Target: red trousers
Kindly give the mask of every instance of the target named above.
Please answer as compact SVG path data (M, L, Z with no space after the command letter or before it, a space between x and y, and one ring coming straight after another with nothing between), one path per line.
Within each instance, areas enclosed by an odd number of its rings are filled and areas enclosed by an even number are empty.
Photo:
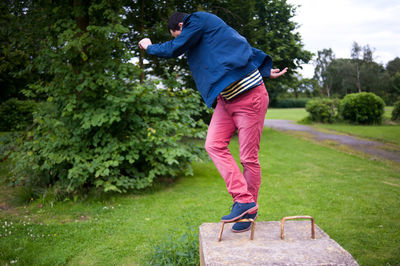
M222 97L218 96L216 107L209 126L205 146L208 153L225 182L228 190L232 197L234 202L246 203L253 202L257 202L259 189L261 181L261 172L258 155L261 135L263 128L265 117L269 102L268 94L264 84L260 85L236 97L232 100L226 100ZM240 161L243 167L243 174L240 170L228 148L229 143L236 130L238 131Z

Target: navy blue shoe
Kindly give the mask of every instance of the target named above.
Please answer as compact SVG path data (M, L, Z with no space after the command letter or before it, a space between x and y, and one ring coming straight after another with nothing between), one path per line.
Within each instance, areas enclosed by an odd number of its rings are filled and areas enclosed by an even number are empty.
M228 215L223 216L221 220L223 222L232 222L238 219L239 219L248 213L251 213L257 211L258 207L255 202L247 203L243 203L235 202L232 207L232 210L230 214Z
M234 224L231 230L235 233L239 233L244 232L250 230L251 226L251 222L238 222ZM242 217L244 219L250 219L256 220L258 215L257 212L252 214L247 214Z

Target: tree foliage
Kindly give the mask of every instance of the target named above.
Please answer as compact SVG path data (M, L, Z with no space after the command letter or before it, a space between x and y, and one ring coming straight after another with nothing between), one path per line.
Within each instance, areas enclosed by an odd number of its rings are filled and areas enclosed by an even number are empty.
M197 11L206 11L216 14L241 34L246 37L251 45L270 54L273 59L274 67L279 68L289 67L289 73L278 81L268 81L268 90L273 101L280 93L284 92L291 83L296 80L294 75L297 68L311 59L311 53L303 49L300 35L296 31L297 24L292 19L295 14L295 7L284 1L271 0L267 1L255 0L215 0L206 2L195 0L184 1L172 0L162 4L158 1L128 1L126 11L126 25L131 27L128 36L131 47L135 49L135 54L141 58L145 55L138 49L137 44L141 38L148 37L155 43L164 42L172 38L167 29L166 23L170 14L175 11L190 13ZM185 86L194 88L194 83L191 77L185 56L168 60L146 55L147 64L139 63L151 75L164 76L167 70L170 74L174 71L178 73L181 79L185 81ZM139 62L144 61L140 58Z
M1 53L0 81L5 88L4 100L12 96L33 98L43 102L34 114L33 130L27 132L23 145L12 154L17 163L15 170L15 181L21 183L57 184L69 192L96 185L106 191L124 191L150 186L155 179L163 176L174 177L182 172L191 174L190 162L199 157L201 148L188 142L187 138L204 137L205 126L202 120L205 110L198 93L193 91L194 85L184 56L168 60L146 56L138 48L137 44L140 38L149 37L155 42L163 42L171 38L166 26L167 19L172 12L179 11L190 13L196 11L208 11L218 15L247 38L252 45L272 55L275 67L290 67L290 73L278 83L272 81L267 84L271 99L288 88L297 67L310 59L311 54L303 49L300 36L296 31L297 24L291 20L296 9L285 1L271 0L267 1L255 0L246 1L218 0L203 2L195 0L146 1L142 0L132 1L82 0L60 1L41 0L40 1L2 1ZM140 58L137 66L129 63L134 56ZM157 86L156 78L162 78L164 85Z
M296 71L302 63L307 63L311 58L312 54L303 49L300 33L296 32L297 24L291 19L295 16L296 8L285 1L279 1L273 0L265 1L257 0L243 1L227 1L227 9L219 8L214 12L240 33L245 36L251 45L270 54L273 60L273 67L282 69L288 66L289 70L287 74L278 80L266 80L268 90L271 104L277 99L279 95L287 91L289 87L294 87L297 80ZM224 11L229 10L229 12Z
M318 56L316 60L314 79L319 82L322 95L330 96L341 98L348 94L362 91L365 92L371 92L381 97L388 104L393 104L400 95L400 59L396 58L388 63L386 67L374 61L373 50L367 45L363 47L354 42L351 52L353 58L335 58L332 49L324 49L318 52Z
M23 99L24 97L22 90L26 88L28 84L36 79L37 75L30 64L32 56L34 55L36 50L33 46L32 38L30 29L32 26L28 21L27 17L23 12L23 5L13 1L1 1L0 4L0 85L0 103L12 98L16 98ZM27 69L28 65L31 68Z
M185 57L169 59L163 59L145 55L144 51L139 49L137 43L142 37L149 37L155 42L163 42L172 39L167 29L166 23L169 16L175 11L191 13L197 11L206 11L211 12L219 16L246 38L253 46L266 52L273 57L274 67L280 68L289 67L289 73L278 81L269 80L268 89L270 94L271 102L290 87L294 87L293 82L296 81L295 72L298 67L311 59L311 53L304 50L300 34L296 32L297 24L291 19L295 16L296 8L285 1L271 0L266 1L256 0L245 1L221 0L205 1L193 0L171 0L165 1L151 0L147 1L141 0L134 1L120 0L118 3L124 7L119 11L122 25L129 30L121 34L121 41L125 42L127 49L133 52L132 56L139 58L138 63L139 67L145 70L140 77L141 81L145 81L145 75L165 78L175 72L184 83L186 88L195 88ZM42 30L49 24L54 24L57 20L56 13L47 13L44 17L42 11L56 7L63 7L67 4L62 1L9 1L3 3L4 17L3 29L4 34L11 34L8 38L14 45L3 51L15 51L21 54L20 60L12 59L11 56L5 57L15 69L13 70L8 69L0 70L0 77L3 73L7 78L2 79L11 82L18 82L14 74L18 72L22 80L16 85L5 84L2 92L12 93L4 96L4 100L16 94L22 97L21 91L29 84L38 79L45 81L51 78L47 72L38 72L35 64L31 64L40 49L41 40L45 39L48 33ZM10 43L6 41L2 45L6 46ZM4 35L4 41L8 37Z
M31 126L33 119L32 114L36 107L36 102L29 100L22 101L12 98L0 104L0 131L9 131L24 130Z

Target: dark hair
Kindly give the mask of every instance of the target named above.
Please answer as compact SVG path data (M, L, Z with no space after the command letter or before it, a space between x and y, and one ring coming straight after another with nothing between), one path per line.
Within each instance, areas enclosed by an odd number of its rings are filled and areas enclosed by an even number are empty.
M169 17L167 25L169 30L175 31L180 29L179 24L179 23L183 22L184 17L189 14L185 13L179 12L175 12Z

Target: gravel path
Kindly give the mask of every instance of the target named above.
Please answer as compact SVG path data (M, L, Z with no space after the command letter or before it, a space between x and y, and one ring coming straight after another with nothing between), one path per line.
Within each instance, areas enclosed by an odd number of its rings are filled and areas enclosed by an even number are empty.
M367 154L398 162L400 162L400 153L383 149L384 144L379 142L359 139L351 136L325 133L317 130L311 127L302 125L296 124L292 121L288 120L281 120L269 119L264 122L264 126L271 128L281 131L300 131L309 133L314 139L318 141L331 140L344 145L350 146L352 149L363 152Z

